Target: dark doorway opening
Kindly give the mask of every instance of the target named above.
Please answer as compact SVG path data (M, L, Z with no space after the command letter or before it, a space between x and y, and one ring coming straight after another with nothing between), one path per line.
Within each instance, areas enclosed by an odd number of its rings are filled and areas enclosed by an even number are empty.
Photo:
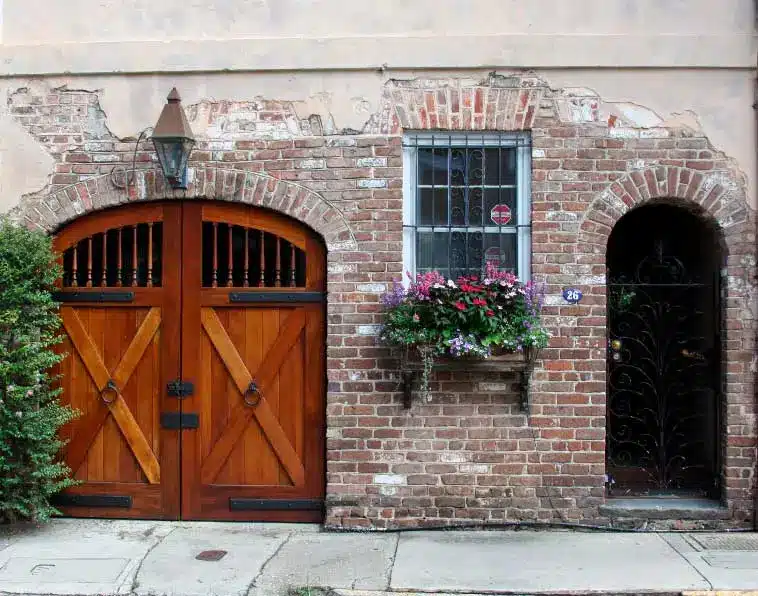
M608 344L607 469L609 494L616 496L691 496L718 498L720 490L721 359L720 274L722 255L717 231L701 218L684 208L668 204L652 204L629 211L616 225L608 242L607 260L609 346Z

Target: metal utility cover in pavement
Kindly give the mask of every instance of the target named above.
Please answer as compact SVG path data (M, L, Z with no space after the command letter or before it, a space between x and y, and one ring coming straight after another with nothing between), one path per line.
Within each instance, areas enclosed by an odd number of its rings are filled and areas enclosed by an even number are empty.
M218 561L222 559L228 552L224 550L207 550L199 553L195 558L202 561Z
M716 534L692 535L688 535L688 540L695 546L705 550L736 551L758 551L758 535L750 534Z

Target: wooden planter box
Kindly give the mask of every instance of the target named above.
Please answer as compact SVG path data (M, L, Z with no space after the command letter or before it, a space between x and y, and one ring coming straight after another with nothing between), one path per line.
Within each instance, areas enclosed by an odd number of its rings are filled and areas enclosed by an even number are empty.
M499 373L508 372L519 373L521 380L521 407L525 412L528 408L528 381L537 355L532 352L519 352L515 353L505 353L494 355L486 359L470 358L455 358L448 356L437 356L432 367L432 371L451 371L483 373L488 372ZM404 353L401 359L401 369L405 408L411 408L413 387L423 369L423 364L416 349L410 349Z

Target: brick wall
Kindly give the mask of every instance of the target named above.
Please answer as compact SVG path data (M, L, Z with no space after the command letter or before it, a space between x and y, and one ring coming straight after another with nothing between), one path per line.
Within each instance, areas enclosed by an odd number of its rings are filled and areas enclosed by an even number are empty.
M191 118L209 118L209 137L200 140L192 157L193 181L186 194L165 189L148 142L136 151L137 174L131 174L135 143L112 137L95 94L57 89L41 95L24 88L8 98L11 112L57 159L48 189L25 198L16 213L30 224L52 229L82 213L131 200L191 196L234 200L272 207L307 222L326 238L328 249L328 333L327 526L349 528L380 528L530 520L606 523L597 510L604 501L606 366L605 249L612 227L628 209L652 199L671 199L689 205L720 229L728 254L725 295L725 390L724 501L733 511L729 525L740 525L751 517L756 457L755 398L753 379L755 325L755 213L746 206L744 176L698 132L665 126L643 128L592 93L555 90L535 77L514 76L475 81L459 79L394 81L385 86L382 106L360 134L334 134L312 118L297 118L288 105L275 102L208 102L187 108ZM506 374L438 373L432 382L433 399L404 410L395 361L376 339L381 319L379 297L389 282L402 276L402 131L434 128L464 130L531 130L533 146L533 275L547 284L546 322L553 336L532 376L530 418L520 410L516 376ZM560 294L566 286L581 288L585 297L579 305L565 305Z

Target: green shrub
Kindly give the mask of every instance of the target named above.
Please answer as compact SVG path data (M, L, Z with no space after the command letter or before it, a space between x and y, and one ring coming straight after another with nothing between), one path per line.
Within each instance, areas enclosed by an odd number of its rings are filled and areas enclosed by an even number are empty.
M63 358L52 349L60 341L58 307L50 294L60 272L53 254L50 237L0 220L0 521L9 522L20 520L44 521L57 511L50 505L50 497L62 489L73 484L68 467L55 459L62 444L58 437L58 429L73 417L74 413L69 407L61 405L58 399L59 390L53 388L49 370Z

